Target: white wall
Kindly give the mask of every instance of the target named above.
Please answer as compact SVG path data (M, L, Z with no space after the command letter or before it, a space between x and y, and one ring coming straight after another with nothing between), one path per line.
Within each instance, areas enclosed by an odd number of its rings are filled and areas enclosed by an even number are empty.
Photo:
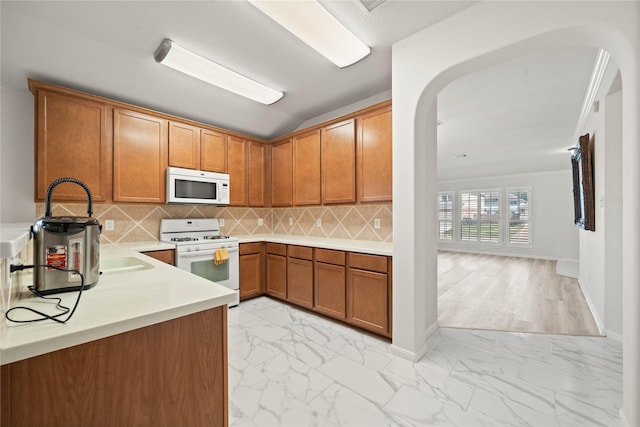
M557 259L578 262L578 231L573 222L573 203L572 180L570 165L570 155L567 151L567 162L568 170L562 171L494 177L479 178L471 180L447 181L439 182L438 191L451 191L497 189L501 190L504 198L510 187L523 188L530 188L530 235L532 243L531 247L514 247L504 244L500 246L486 245L481 245L476 242L467 242L461 241L455 242L439 241L438 248L444 250L478 251L500 255L509 255L548 259Z
M33 95L26 89L0 88L1 109L0 158L1 163L0 174L0 223L23 222L32 222L35 218L34 187L34 110Z
M605 290L604 315L604 333L616 339L622 340L623 329L622 302L623 298L622 283L622 179L622 92L618 91L606 97L603 111L604 117L606 147L605 162L606 175L605 180L604 199L600 209L605 210L605 280L603 285Z
M437 137L435 115L437 95L444 86L463 75L542 49L558 47L587 45L607 49L620 67L624 92L622 112L622 206L623 371L623 408L620 413L623 425L640 425L640 317L640 225L637 220L637 213L640 209L640 91L640 3L599 1L585 2L523 2L480 2L395 44L393 48L392 75L393 82L394 196L393 212L394 230L393 349L403 350L407 356L420 357L424 349L425 337L437 324L437 315L420 313L433 310L433 301L437 299L437 271L432 266L432 259L436 257L437 240L433 238L435 227L426 228L417 218L436 218L437 173L430 160L437 156ZM415 162L422 162L422 169L416 169Z

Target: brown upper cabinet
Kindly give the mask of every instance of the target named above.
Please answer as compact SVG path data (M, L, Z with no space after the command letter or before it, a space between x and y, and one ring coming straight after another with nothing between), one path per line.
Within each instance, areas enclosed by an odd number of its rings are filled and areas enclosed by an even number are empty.
M321 137L322 169L322 200L323 204L352 203L356 201L355 171L356 164L355 159L355 119L349 119L323 128Z
M169 121L169 166L192 169L199 169L200 165L200 139L199 128L179 122Z
M204 129L200 129L200 169L211 172L226 173L227 171L227 135L212 130Z
M230 176L230 205L235 206L247 206L247 181L246 177L247 157L247 140L232 136L228 138L228 172Z
M58 178L71 177L81 180L89 187L94 201L106 201L111 199L112 159L112 122L111 109L106 104L85 99L32 88L36 97L36 200L44 200L47 188L51 182ZM66 183L56 186L52 200L66 200L75 201L86 200L86 193L80 186Z
M317 205L321 204L321 180L320 176L321 172L321 133L319 129L311 132L297 136L293 140L293 201L294 205Z
M358 137L357 142L357 168L358 202L390 202L392 198L392 112L391 105L369 113L357 118Z
M121 202L141 202L164 203L166 198L165 188L166 184L165 172L168 164L168 120L154 116L124 109L116 108L114 112L113 167L113 200Z
M271 192L272 206L292 206L293 185L292 164L293 155L291 138L284 141L275 143L271 146Z
M201 128L184 123L175 121L169 121L169 166L203 170L213 172L226 173L227 169L227 135L219 132Z
M266 150L264 145L256 142L250 142L249 147L248 174L247 178L248 182L248 206L265 206L266 198L266 179L265 170Z

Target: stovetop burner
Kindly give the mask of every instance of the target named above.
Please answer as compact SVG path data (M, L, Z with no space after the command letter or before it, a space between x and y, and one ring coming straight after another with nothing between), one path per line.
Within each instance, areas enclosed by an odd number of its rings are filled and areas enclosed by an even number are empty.
M200 240L198 238L188 237L173 237L175 238L171 238L170 241L175 242L183 242L196 241Z
M160 240L166 242L172 243L179 247L187 248L191 246L196 246L200 247L209 246L221 246L237 245L237 239L221 234L218 219L212 218L195 218L193 219L162 219L160 226Z

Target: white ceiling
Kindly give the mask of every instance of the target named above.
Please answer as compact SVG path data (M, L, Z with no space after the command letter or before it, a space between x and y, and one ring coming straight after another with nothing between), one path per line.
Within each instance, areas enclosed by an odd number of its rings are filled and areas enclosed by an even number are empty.
M355 0L322 1L323 5L372 49L371 55L351 67L340 69L295 38L245 1L97 1L43 2L2 0L1 5L1 83L3 88L26 89L27 76L101 95L263 138L272 138L294 130L307 120L391 89L391 48L392 44L473 4L460 1L411 1L389 0L367 15ZM570 145L596 52L588 48L568 51L544 52L465 77L445 88L439 97L439 119L445 123L439 127L439 178L449 179L482 174L482 169L488 167L492 174L566 168L566 147ZM152 54L165 37L241 73L285 92L285 98L270 106L265 106L221 90L157 64ZM469 154L465 159L452 159L452 154Z

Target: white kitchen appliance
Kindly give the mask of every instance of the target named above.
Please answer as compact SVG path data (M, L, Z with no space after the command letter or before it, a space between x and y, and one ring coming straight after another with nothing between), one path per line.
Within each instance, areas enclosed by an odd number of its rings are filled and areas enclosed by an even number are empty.
M173 204L196 204L225 205L229 205L229 175L227 174L181 168L169 167L166 171L166 176L167 180L166 185L166 203Z
M169 243L176 245L176 251L177 267L236 291L235 299L229 303L229 307L239 305L239 244L237 239L222 235L220 232L218 219L206 218L196 218L194 219L162 219L160 227L160 240ZM215 253L220 250L228 255L228 259L222 262L214 262Z

